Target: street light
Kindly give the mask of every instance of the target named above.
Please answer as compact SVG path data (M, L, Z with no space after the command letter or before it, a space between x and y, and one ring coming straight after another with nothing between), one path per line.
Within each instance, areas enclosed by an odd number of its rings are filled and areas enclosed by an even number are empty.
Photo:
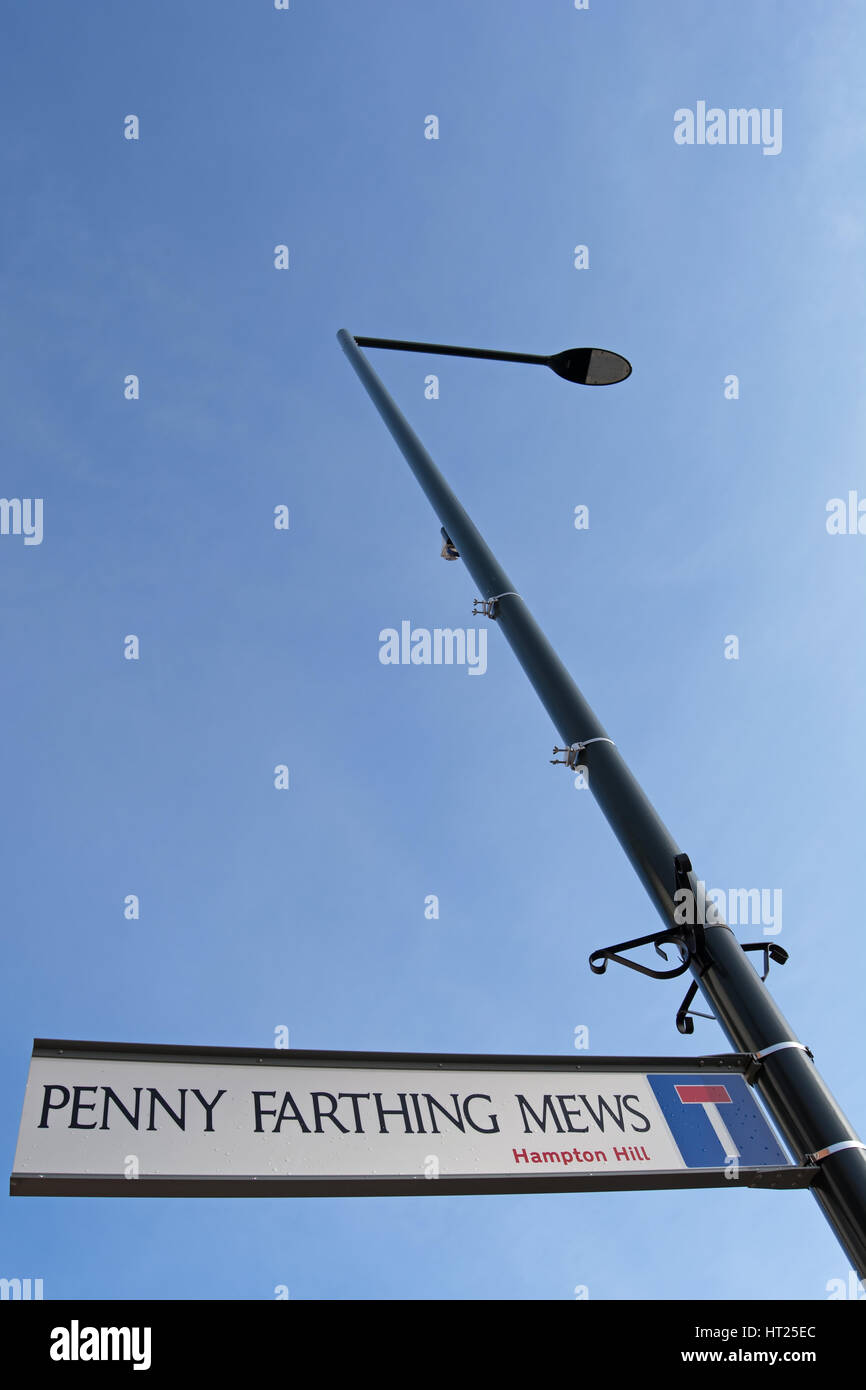
M573 348L548 356L405 341L364 337L353 339L359 347L370 347L535 364L547 366L562 378L581 385L607 385L625 380L631 373L631 365L623 356L609 350L594 348Z
M819 1074L809 1051L796 1037L728 925L707 918L698 878L687 855L679 849L610 738L421 442L360 350L361 345L545 364L572 381L605 385L629 376L631 368L623 357L597 349L577 349L550 358L353 336L341 329L337 338L432 505L445 532L478 586L485 615L496 619L561 736L566 765L591 770L589 786L665 925L662 932L593 952L589 965L600 974L611 960L662 979L691 970L694 980L676 1018L680 1032L691 1033L690 1004L700 988L736 1052L749 1064L750 1076L800 1163L814 1169L813 1193L861 1279L866 1277L866 1151ZM635 964L620 953L649 944L678 948L681 963L664 971ZM785 953L760 942L768 972L770 956L783 961ZM693 908L683 921L684 902Z

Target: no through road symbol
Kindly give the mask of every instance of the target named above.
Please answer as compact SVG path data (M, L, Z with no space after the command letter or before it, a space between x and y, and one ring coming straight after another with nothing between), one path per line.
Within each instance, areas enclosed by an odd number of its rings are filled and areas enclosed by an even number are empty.
M701 1104L714 1130L725 1150L726 1158L740 1158L740 1151L726 1126L718 1109L719 1103L732 1104L732 1098L724 1085L677 1085L676 1090L683 1104Z
M650 1074L647 1078L686 1165L691 1168L723 1165L726 1159L736 1159L743 1165L784 1163L788 1161L762 1113L753 1092L742 1075L732 1074L708 1076L697 1081L694 1074Z

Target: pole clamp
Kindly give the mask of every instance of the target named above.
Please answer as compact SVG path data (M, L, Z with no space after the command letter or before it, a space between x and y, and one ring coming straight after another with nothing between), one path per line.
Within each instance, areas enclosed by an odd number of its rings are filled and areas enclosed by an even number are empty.
M587 746L594 743L605 742L615 746L614 741L607 737L595 737L582 741L578 741L566 748L553 747L553 753L566 753L566 758L556 758L549 760L552 764L563 764L574 770L578 768L581 755Z
M858 1140L848 1140L837 1142L814 1153L805 1155L806 1163L817 1163L841 1151L851 1149L866 1150L866 1143Z
M759 1062L768 1056L781 1050L793 1048L804 1051L808 1055L810 1059L814 1061L814 1057L811 1051L805 1044L795 1041L783 1041L751 1054L754 1061Z
M492 619L496 619L498 615L499 605L501 598L508 596L520 597L515 591L507 591L487 599L476 598L473 602L474 606L472 611L474 616L485 616Z
M787 1040L769 1046L761 1050L749 1054L751 1059L745 1074L748 1084L753 1084L761 1070L761 1066L765 1058L782 1050L791 1049L802 1050L814 1063L814 1056L810 1049L803 1043L791 1040Z

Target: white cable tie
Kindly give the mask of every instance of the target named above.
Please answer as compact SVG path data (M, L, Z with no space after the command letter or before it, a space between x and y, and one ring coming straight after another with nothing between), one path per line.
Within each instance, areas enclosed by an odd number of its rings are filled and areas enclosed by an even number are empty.
M849 1149L866 1149L866 1143L858 1140L848 1140L838 1142L807 1156L808 1159L814 1162L820 1161L838 1152Z
M514 591L505 591L504 593L494 596L492 596L485 601L490 602L496 602L503 597L508 596L512 596L519 597L520 595Z
M607 737L597 737L586 740L579 741L570 745L570 748L575 751L580 751L591 744L599 742L606 742L615 746L614 741Z
M808 1047L804 1043L793 1041L783 1041L766 1048L760 1051L751 1054L755 1061L759 1061L767 1056L784 1049L793 1048L802 1050L812 1057L812 1055Z

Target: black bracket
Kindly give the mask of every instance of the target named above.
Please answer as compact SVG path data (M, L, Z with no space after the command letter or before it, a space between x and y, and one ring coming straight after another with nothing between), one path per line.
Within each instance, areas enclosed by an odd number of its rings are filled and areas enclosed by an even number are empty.
M695 963L701 976L708 965L704 950L704 924L694 922L594 951L589 958L590 969L597 974L604 974L609 960L656 979L674 978L684 973ZM620 953L651 944L667 963L668 958L661 946L668 944L675 945L681 954L680 964L672 968L658 970L639 964ZM695 979L690 986L676 1015L676 1025L679 1032L686 1035L694 1033L694 1016L715 1020L714 1016L690 1009L699 989L699 979ZM764 954L762 980L768 977L771 961L783 965L788 959L788 951L774 943L764 941L740 945L744 952L760 951ZM674 858L675 892L683 890L691 891L690 875L692 868L688 855L682 852Z
M699 988L699 981L693 981L676 1015L676 1027L681 1033L689 1035L694 1032L693 1017L701 1017L714 1020L715 1016L702 1013L690 1008ZM771 960L779 964L787 963L788 951L774 943L758 942L741 944L743 952L762 951L764 955L764 969L760 979L765 980L769 973Z
M741 949L746 952L757 951L762 951L764 955L764 970L760 977L763 982L769 975L771 961L781 964L787 963L790 954L783 948L774 943L762 942L741 944Z
M699 986L697 981L693 981L688 990L676 1015L676 1027L681 1034L691 1035L694 1031L694 1017L700 1017L715 1021L715 1016L691 1009L690 1007L698 991Z
M686 972L702 945L703 927L685 924L681 927L673 928L594 951L589 958L590 969L597 974L603 974L609 960L656 979L674 978ZM661 946L667 944L675 945L681 954L680 965L664 970L656 970L628 959L619 953L634 949L651 943L659 955L667 962L668 958ZM688 855L679 853L674 860L676 890L691 888L688 876L692 868Z
M589 956L589 964L592 971L597 974L602 974L606 969L608 961L613 961L638 972L656 979L674 978L685 972L689 967L691 959L691 950L679 931L668 930L596 950ZM651 943L663 959L668 959L661 946L668 943L676 945L684 955L678 966L664 970L656 970L633 961L620 954L623 951L637 948Z

